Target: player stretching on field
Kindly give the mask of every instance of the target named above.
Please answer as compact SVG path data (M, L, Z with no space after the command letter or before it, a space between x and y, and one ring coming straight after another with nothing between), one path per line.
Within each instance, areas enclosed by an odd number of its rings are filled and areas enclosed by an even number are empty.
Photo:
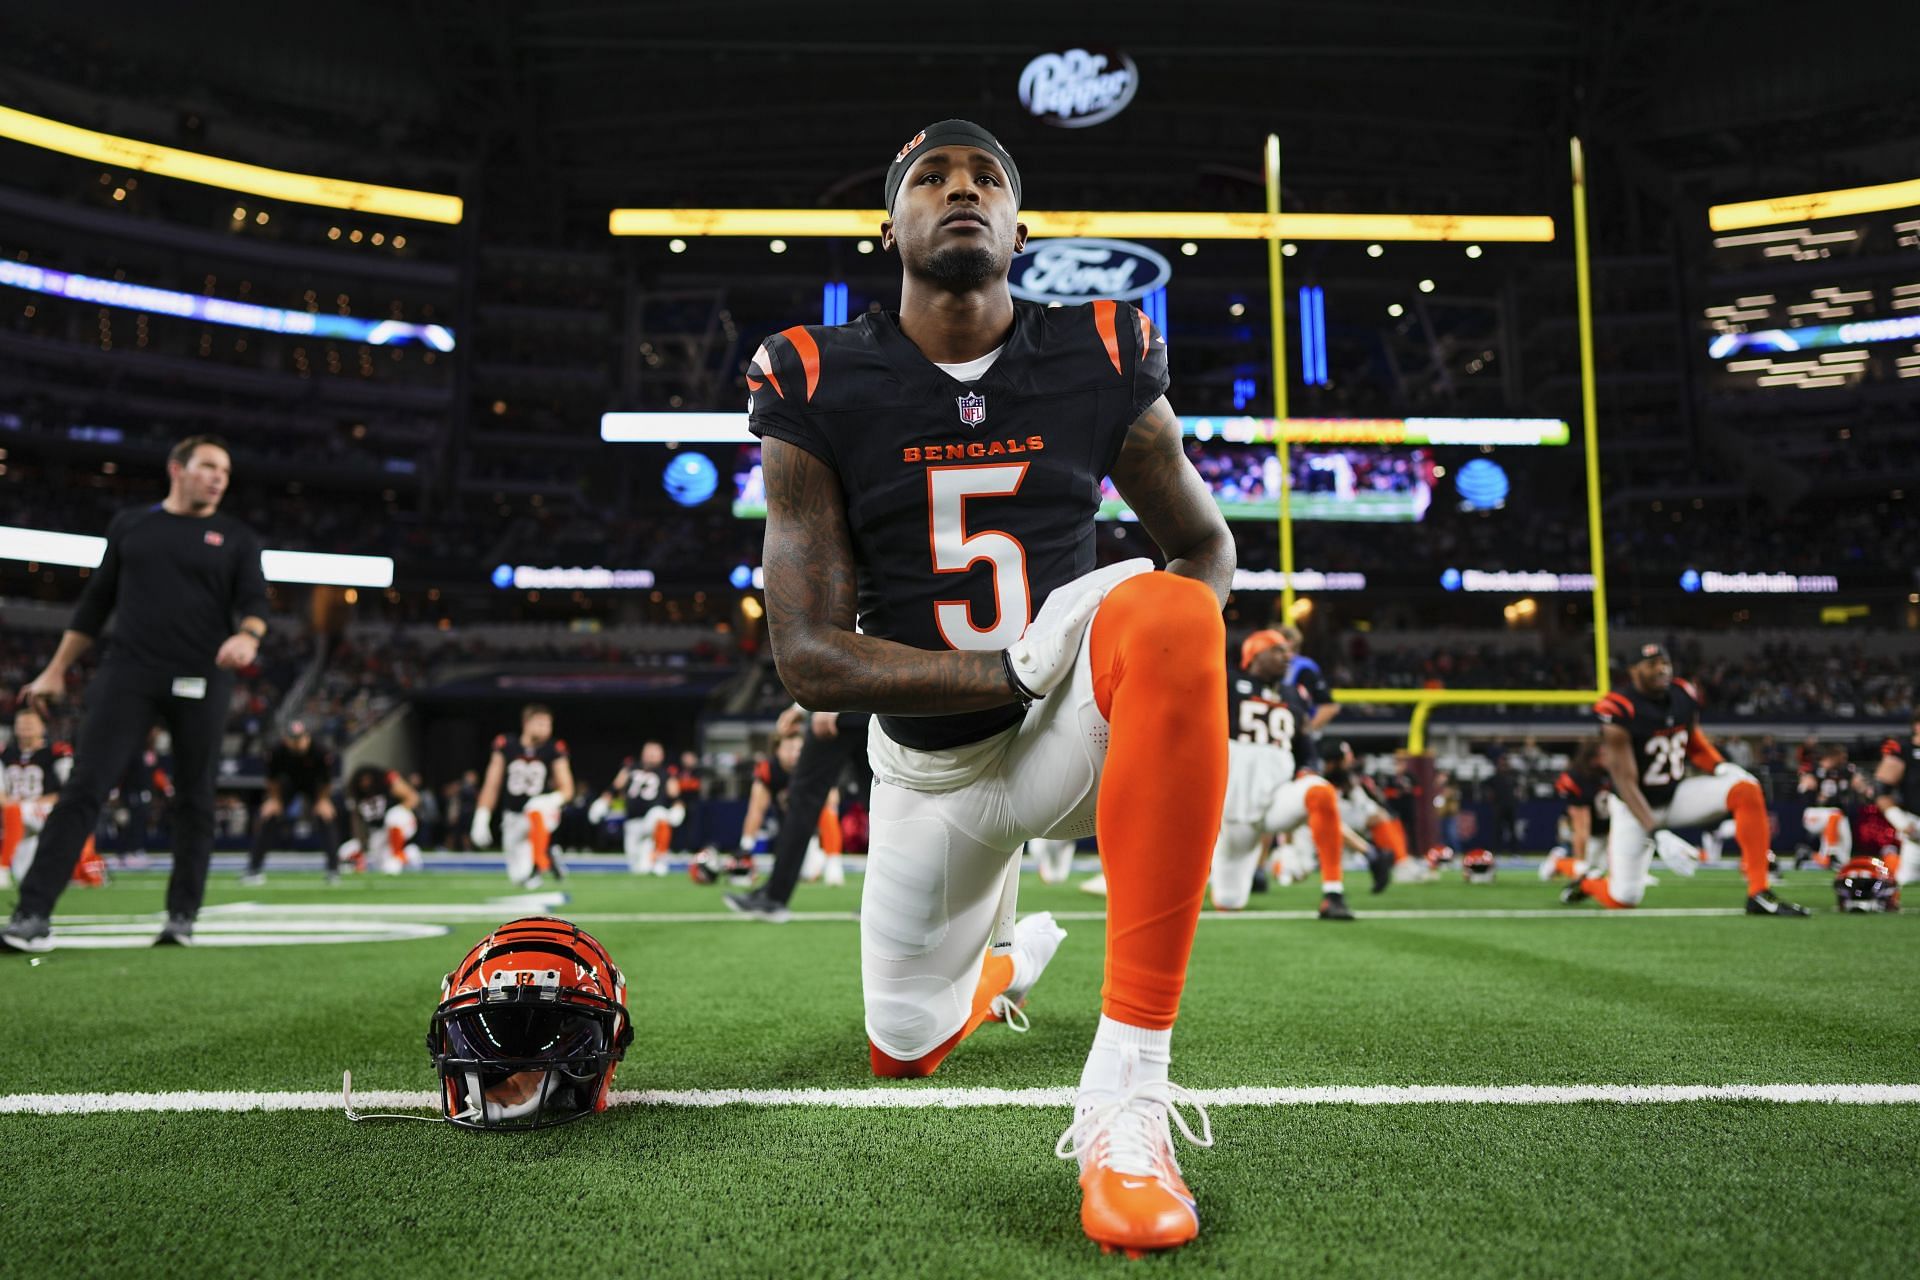
M1180 1245L1197 1235L1198 1218L1169 1141L1169 1047L1202 898L1226 774L1223 603L1235 558L1232 539L1204 484L1183 455L1179 422L1166 401L1166 345L1140 311L1110 302L1052 309L1011 299L1007 271L1027 232L1017 221L1021 177L1006 150L980 126L954 119L929 126L903 145L888 170L882 244L903 262L900 314L871 313L841 327L793 327L766 341L749 368L750 426L763 440L768 516L764 557L772 646L788 690L809 709L873 711L871 845L860 913L866 1022L872 1068L881 1076L925 1076L986 1019L1024 1000L1064 934L1045 914L1011 925L1019 846L1030 837L1073 838L1097 830L1110 896L1102 1018L1080 1080L1075 1119L1056 1149L1081 1165L1082 1227L1104 1245L1136 1250ZM1167 572L1138 560L1096 571L1095 516L1102 476L1109 476L1167 559Z
M502 806L502 844L508 878L513 884L528 889L538 888L544 872L561 870L552 858L551 839L557 829L560 810L572 799L574 784L565 741L553 739L553 717L547 706L529 703L522 711L522 729L516 740L503 733L495 738L469 835L477 848L486 847L492 840L491 822L495 805Z
M1674 679L1671 661L1661 644L1642 644L1628 670L1629 686L1606 695L1594 707L1602 726L1603 761L1615 792L1607 850L1608 873L1604 879L1590 875L1565 890L1561 898L1570 904L1590 896L1609 908L1638 906L1644 894L1651 854L1681 876L1691 876L1698 867L1694 851L1668 827L1710 827L1731 813L1747 882L1746 912L1757 915L1806 916L1806 908L1778 899L1767 886L1771 824L1759 784L1749 772L1723 759L1698 726L1699 697L1690 683ZM1710 774L1688 776L1689 764Z

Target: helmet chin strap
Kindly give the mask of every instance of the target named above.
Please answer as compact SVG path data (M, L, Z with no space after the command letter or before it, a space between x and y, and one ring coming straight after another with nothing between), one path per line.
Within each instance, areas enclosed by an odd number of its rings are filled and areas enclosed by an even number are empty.
M354 1109L351 1092L351 1071L346 1069L343 1073L342 1093L344 1114L352 1123L373 1120L406 1120L433 1123L444 1123L448 1121L448 1116L427 1116L393 1113L360 1113ZM459 1119L470 1119L475 1113L471 1111L461 1113Z

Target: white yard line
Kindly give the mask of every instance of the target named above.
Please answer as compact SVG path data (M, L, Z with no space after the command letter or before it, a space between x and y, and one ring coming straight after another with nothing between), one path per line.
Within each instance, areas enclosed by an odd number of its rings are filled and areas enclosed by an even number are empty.
M1269 1107L1312 1105L1544 1105L1603 1103L1634 1105L1734 1101L1860 1105L1920 1105L1920 1084L1802 1084L1624 1085L1581 1085L1241 1087L1194 1091L1206 1106ZM1009 1088L875 1087L848 1089L616 1091L614 1105L701 1108L733 1106L810 1107L849 1109L1066 1108L1074 1095L1071 1087ZM0 1115L89 1115L93 1114L336 1110L343 1104L339 1091L285 1092L220 1092L89 1093L0 1095ZM429 1091L356 1091L352 1101L362 1112L386 1109L430 1110L437 1104Z

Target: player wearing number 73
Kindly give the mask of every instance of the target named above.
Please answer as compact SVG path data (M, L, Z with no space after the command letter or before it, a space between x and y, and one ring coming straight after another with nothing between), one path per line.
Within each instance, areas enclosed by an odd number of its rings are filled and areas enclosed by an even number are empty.
M876 1075L923 1076L985 1022L1025 1023L1020 1008L1065 935L1045 912L1013 923L1021 844L1030 838L1073 839L1096 831L1110 898L1102 1015L1059 1155L1079 1162L1083 1229L1103 1246L1137 1250L1178 1246L1198 1234L1198 1213L1172 1153L1169 1115L1184 1092L1167 1081L1171 1042L1227 779L1223 603L1234 566L1233 539L1187 456L1169 403L1166 343L1138 309L1111 301L1052 309L1011 299L1008 266L1027 236L1018 218L1021 177L1008 151L982 127L956 119L929 126L904 145L888 169L882 245L903 263L900 313L871 312L842 327L794 327L766 340L749 367L750 427L763 441L768 510L764 560L771 641L782 680L810 711L873 711L870 853L860 913L867 1052ZM1102 478L1109 475L1167 561L1163 572L1144 559L1097 568L1095 522ZM1172 1116L1189 1140L1210 1143L1207 1125Z
M1602 756L1613 786L1606 878L1587 877L1562 893L1569 904L1590 897L1609 908L1637 907L1644 895L1651 858L1655 855L1674 873L1690 877L1697 868L1695 852L1669 828L1710 828L1731 814L1747 883L1748 914L1791 917L1809 914L1803 907L1778 899L1767 886L1771 827L1761 788L1752 774L1723 758L1699 726L1700 697L1691 684L1674 678L1671 660L1661 644L1640 645L1628 670L1629 686L1607 694L1594 707L1602 726ZM1689 765L1704 772L1689 775Z

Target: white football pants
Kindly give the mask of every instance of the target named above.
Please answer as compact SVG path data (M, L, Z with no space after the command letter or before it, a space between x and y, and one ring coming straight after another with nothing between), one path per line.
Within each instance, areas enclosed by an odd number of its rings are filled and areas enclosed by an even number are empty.
M1643 829L1625 804L1616 800L1611 809L1611 826L1607 843L1608 891L1621 905L1638 905L1644 898L1653 852L1652 831ZM1681 781L1668 805L1652 809L1656 828L1712 828L1729 814L1728 797L1734 785L1744 781L1756 781L1746 770L1730 769L1723 774L1691 776Z

